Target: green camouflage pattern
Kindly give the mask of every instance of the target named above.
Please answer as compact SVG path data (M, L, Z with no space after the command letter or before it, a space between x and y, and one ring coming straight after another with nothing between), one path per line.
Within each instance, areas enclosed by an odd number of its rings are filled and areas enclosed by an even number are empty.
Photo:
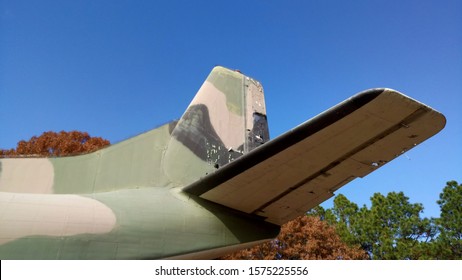
M183 192L182 188L211 173L267 141L269 137L263 91L259 82L238 72L221 67L215 67L180 120L165 125L109 147L87 155L58 158L13 158L0 159L0 259L152 259L187 256L191 258L205 258L216 257L226 251L216 249L224 247L235 248L240 245L270 239L277 235L280 227Z
M394 90L385 88L372 89L361 92L270 141L269 136L263 89L259 82L239 72L216 66L210 74L180 119L127 140L90 154L63 158L12 158L0 159L0 259L155 259L168 258L199 259L212 258L274 238L278 233L282 224L300 215L331 197L341 187L355 179L366 176L434 135L444 128L446 121L444 115L425 105Z

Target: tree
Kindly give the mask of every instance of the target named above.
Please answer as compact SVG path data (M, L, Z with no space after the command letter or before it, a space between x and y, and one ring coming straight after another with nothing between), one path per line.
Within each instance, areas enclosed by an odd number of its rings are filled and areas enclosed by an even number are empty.
M381 194L375 193L371 199L372 205L369 211L364 209L361 221L364 230L360 238L361 242L371 249L371 256L375 259L419 259L422 257L421 242L426 243L432 241L436 234L436 230L430 219L419 216L423 211L423 206L419 203L410 203L408 198L401 192L391 192L386 197Z
M350 246L342 242L334 227L330 226L327 222L321 221L319 217L311 216L301 216L283 225L280 233L276 239L261 244L223 257L222 259L245 259L256 260L260 259L275 260L281 259L285 260L289 259L308 260L325 259L323 260L346 259L367 259L367 254L357 246Z
M39 136L33 136L30 140L26 141L23 140L18 142L16 149L4 150L0 150L0 157L34 156L66 156L92 152L104 147L110 145L110 142L100 137L92 137L86 132L72 131L68 132L62 131L58 133L50 131L48 131Z
M441 193L437 202L441 210L440 218L421 218L424 209L421 203L410 203L408 197L401 192L390 192L385 196L379 193L374 194L371 198L371 207L364 206L360 208L341 194L335 197L333 207L327 210L320 206L316 207L309 212L308 217L302 217L288 223L282 227L280 235L274 240L246 250L227 256L226 259L335 259L364 258L364 255L358 254L360 247L367 253L369 259L462 259L462 185L454 181L449 181Z
M435 219L440 233L435 243L435 247L433 248L437 253L437 258L442 259L462 259L462 184L459 184L455 181L448 181L439 197L440 199L436 202L439 204L441 212L439 218Z
M334 207L325 211L325 219L336 228L343 241L350 245L360 245L369 255L373 259L411 259L432 258L427 254L428 249L427 244L433 240L437 233L436 227L431 219L421 217L420 215L423 211L422 204L409 202L409 198L402 193L391 192L386 196L379 193L374 194L371 198L372 205L370 209L365 206L360 208L354 203L350 202L344 195L338 195L334 200Z
M341 236L342 240L351 245L356 245L361 244L357 237L356 231L359 220L361 216L357 204L350 202L344 195L340 194L334 198L334 207L325 211L325 217L326 221L335 226L337 233Z

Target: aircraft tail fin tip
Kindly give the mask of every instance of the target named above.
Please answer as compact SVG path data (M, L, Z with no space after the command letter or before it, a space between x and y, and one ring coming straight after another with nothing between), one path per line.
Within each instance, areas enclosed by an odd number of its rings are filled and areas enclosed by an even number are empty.
M177 165L179 160L192 162L199 160L215 168L219 168L247 153L270 140L269 135L263 89L259 82L243 74L239 71L232 70L219 66L215 66L178 122L171 134L172 139L165 156L169 160Z

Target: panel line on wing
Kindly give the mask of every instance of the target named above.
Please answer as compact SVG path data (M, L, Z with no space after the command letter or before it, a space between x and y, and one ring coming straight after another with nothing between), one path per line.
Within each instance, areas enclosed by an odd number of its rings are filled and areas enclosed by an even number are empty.
M313 174L295 184L294 186L290 187L272 199L268 201L262 205L256 208L252 213L256 214L261 211L268 206L274 203L283 197L299 188L315 178L322 176L328 176L328 171L332 169L359 152L369 146L400 129L407 126L421 117L428 111L425 107L421 107L404 118L400 122L375 136L365 142L337 159L333 161L325 167ZM365 165L369 165L368 163L360 162L360 163ZM380 167L378 166L374 166L375 168Z
M236 160L217 170L212 174L201 179L182 189L191 194L199 196L230 180L256 165L302 141L307 138L319 132L333 124L343 119L368 104L382 93L384 92L384 89L372 89L360 93L300 125L287 132L279 137L268 142Z

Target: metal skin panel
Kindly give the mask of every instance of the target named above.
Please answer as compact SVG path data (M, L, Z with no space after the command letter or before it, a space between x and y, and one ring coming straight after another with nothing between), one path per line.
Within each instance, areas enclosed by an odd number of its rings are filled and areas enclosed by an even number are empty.
M88 155L58 158L36 158L0 159L0 259L114 259L215 258L227 252L256 244L275 237L284 221L294 218L332 196L335 190L355 178L364 176L434 134L444 126L444 117L431 109L392 90L376 89L359 94L269 142L269 135L263 89L259 82L238 72L215 66L180 119Z
M53 188L52 188L54 179L53 164L47 159L30 159L26 160L8 159L1 159L0 164L0 191L5 192L28 193L53 193Z
M260 83L237 72L221 67L215 67L180 120L165 125L91 154L79 156L58 158L42 158L0 159L0 259L143 259L180 258L184 255L193 258L213 258L231 248L240 248L275 237L279 231L279 226L261 220L253 216L209 202L181 190L188 184L217 170L216 164L220 167L259 145L267 129L263 92ZM254 121L254 113L261 117Z
M256 214L273 223L281 225L296 216L307 211L322 201L331 197L334 191L357 177L362 177L371 172L440 131L445 125L444 116L430 108L391 89L375 90L376 96L365 104L320 130L292 145L288 145L279 152L255 164L246 170L201 193L199 197L248 213ZM302 125L301 129L307 130L321 120L320 119L314 119ZM328 115L339 109L335 108L323 114ZM282 141L275 138L275 142L283 142L287 136L282 136ZM346 107L350 101L343 102Z
M211 173L233 161L249 151L268 141L269 135L264 101L263 90L259 82L245 76L240 73L220 67L215 67L194 98L172 132L172 136L169 141L162 164L166 175L175 183L186 186Z

